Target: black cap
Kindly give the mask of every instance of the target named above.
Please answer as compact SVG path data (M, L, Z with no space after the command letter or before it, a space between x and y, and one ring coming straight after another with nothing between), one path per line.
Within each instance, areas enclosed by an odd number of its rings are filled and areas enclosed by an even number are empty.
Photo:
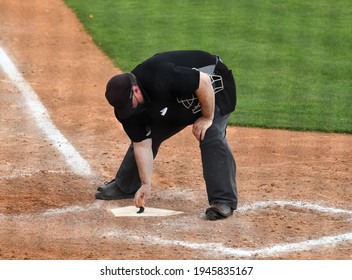
M115 108L119 118L121 119L125 119L129 117L133 111L132 102L133 93L132 92L132 86L137 84L135 76L131 73L123 73L125 74L120 74L113 77L109 80L106 86L106 90L105 95L110 105L111 105Z

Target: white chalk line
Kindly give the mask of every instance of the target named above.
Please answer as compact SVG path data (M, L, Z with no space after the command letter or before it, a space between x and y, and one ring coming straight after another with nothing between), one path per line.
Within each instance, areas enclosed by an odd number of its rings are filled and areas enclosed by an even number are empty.
M102 201L96 201L95 203L84 206L86 207L75 205L62 208L57 208L49 209L41 213L42 216L46 216L50 217L51 216L55 216L68 213L79 212L83 212L95 210L100 208L102 204Z
M267 257L279 255L281 254L302 251L306 251L318 248L320 248L325 245L335 245L343 242L352 241L352 233L347 233L334 236L330 236L319 238L317 239L294 243L286 243L273 245L271 246L253 250L227 247L220 243L200 243L175 240L167 240L148 235L144 236L139 236L133 235L135 232L122 231L118 232L114 231L110 231L102 235L106 237L123 237L125 241L128 240L138 241L136 242L146 241L153 245L174 246L179 246L195 250L205 251L210 254L219 253L217 254L235 258Z
M285 207L289 206L297 208L305 209L310 210L317 212L322 212L334 214L347 214L352 215L352 210L341 209L332 207L329 207L315 203L304 202L298 201L261 201L251 204L242 206L241 208L237 210L237 212L241 212L254 211L258 209L261 209L270 207L275 206Z
M16 169L9 174L4 176L0 176L0 180L10 180L27 177L32 176L36 174L46 174L44 173L53 174L64 174L68 172L61 170L51 170L33 169Z
M54 208L46 210L42 212L39 212L27 214L0 214L0 219L5 219L3 220L9 219L13 220L14 219L20 219L18 220L24 219L26 220L36 218L54 217L71 213L78 213L91 211L95 210L100 209L103 203L103 201L97 201L93 203L85 206L75 205L59 208Z
M94 175L88 163L71 144L53 123L46 109L39 99L37 95L18 70L4 50L0 46L0 65L5 73L11 81L17 88L21 94L29 110L36 120L36 125L53 144L56 148L63 156L66 162L75 174L82 176L94 176Z

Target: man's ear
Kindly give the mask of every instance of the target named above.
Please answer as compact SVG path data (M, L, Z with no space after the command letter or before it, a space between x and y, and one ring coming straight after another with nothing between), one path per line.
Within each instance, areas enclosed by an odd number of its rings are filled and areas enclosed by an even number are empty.
M144 98L141 90L139 86L135 85L137 86L133 86L132 89L134 94L138 101L138 102L143 103L144 103Z
M140 90L139 86L132 86L132 90L134 94L141 94L141 90Z

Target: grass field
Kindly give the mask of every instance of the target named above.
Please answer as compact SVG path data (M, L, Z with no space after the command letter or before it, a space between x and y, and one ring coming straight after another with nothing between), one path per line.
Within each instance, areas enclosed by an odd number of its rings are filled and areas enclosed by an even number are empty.
M238 86L238 106L235 113L231 116L231 125L246 126L352 133L352 4L350 0L307 0L239 0L235 1L187 0L172 1L154 0L139 1L135 0L106 0L102 1L88 0L64 0L74 10L98 46L112 58L116 65L126 71L130 70L138 63L157 52L178 49L200 49L219 54L227 65L233 69Z

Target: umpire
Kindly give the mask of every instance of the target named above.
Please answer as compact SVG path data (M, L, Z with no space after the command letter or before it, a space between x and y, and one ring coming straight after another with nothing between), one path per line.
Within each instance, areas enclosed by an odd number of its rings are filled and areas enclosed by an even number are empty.
M199 142L204 176L210 207L205 211L207 219L212 220L222 219L232 215L237 206L236 171L236 163L226 138L226 128L230 113L235 110L236 102L236 88L234 78L231 72L218 56L200 50L184 50L159 53L142 62L130 72L114 76L107 82L105 95L108 101L114 108L116 118L122 125L131 142L130 146L123 160L114 180L99 187L95 197L99 199L108 200L134 198L134 204L138 207L142 206L141 202L146 200L151 191L152 185L153 160L156 156L162 142L179 132L187 126L192 125L192 132Z

